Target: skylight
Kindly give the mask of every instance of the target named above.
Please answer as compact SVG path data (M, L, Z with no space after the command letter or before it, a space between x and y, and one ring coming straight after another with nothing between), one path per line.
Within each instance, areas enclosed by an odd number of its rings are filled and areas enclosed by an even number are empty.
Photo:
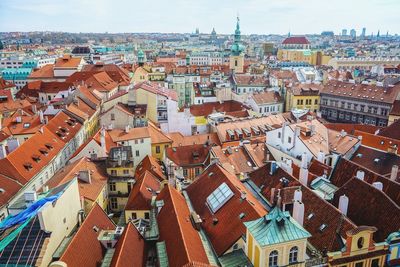
M234 195L232 191L227 185L226 183L223 183L209 195L206 200L209 207L212 211L214 213L216 213L230 198Z

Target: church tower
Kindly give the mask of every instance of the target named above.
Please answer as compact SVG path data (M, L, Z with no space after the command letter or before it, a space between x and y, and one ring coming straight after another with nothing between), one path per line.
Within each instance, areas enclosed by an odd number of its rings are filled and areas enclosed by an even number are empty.
M244 71L244 47L242 44L241 39L241 35L239 21L239 17L237 17L237 21L235 33L234 38L234 42L231 47L230 62L230 68L233 72L238 73L243 73Z
M143 66L145 62L145 56L144 52L140 49L137 54L138 62L139 66Z

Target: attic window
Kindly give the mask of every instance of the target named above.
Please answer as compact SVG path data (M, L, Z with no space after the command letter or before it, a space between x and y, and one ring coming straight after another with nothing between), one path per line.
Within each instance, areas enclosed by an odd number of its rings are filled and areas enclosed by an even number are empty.
M209 207L213 213L215 213L234 195L232 191L225 182L224 182L208 196L206 201Z
M380 143L381 145L385 145L383 144L385 143L383 139Z
M53 149L53 145L49 143L46 143L45 145L47 149L51 149L49 150Z
M36 162L40 162L41 159L39 155L34 154L33 156L32 154L32 159Z
M32 170L32 164L28 162L27 162L23 164L24 167L28 172L31 168Z
M29 128L30 127L30 123L24 123L23 128Z
M320 232L323 232L328 226L329 225L323 224L318 228Z
M68 132L68 129L64 127L61 127L60 130L65 133Z
M69 126L73 126L73 123L70 121L66 121L66 122Z
M315 216L313 215L315 214L311 213L307 216L308 221L309 220Z
M39 150L41 154L46 155L48 154L48 151L44 148L40 148Z

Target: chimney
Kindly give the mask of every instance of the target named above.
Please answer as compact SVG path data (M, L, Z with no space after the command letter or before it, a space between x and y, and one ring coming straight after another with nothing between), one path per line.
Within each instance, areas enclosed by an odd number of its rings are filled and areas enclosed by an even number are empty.
M322 151L321 151L318 153L318 157L317 158L319 162L324 163L325 163L325 153Z
M5 158L7 155L7 153L4 145L0 144L0 159Z
M294 193L294 201L302 201L302 191L299 189L297 189Z
M287 122L283 122L282 125L281 141L283 143L284 143L285 131L286 125L287 127Z
M293 175L292 160L286 159L286 164L285 162L286 168L287 173L290 173L288 174Z
M36 105L32 105L32 112L35 114L37 114L37 109Z
M274 188L271 189L270 202L273 207L275 200L274 202L275 192L276 189Z
M49 120L48 116L45 116L44 119L45 124L47 125L49 121Z
M43 112L41 109L39 112L40 123L43 124L45 123L44 118Z
M373 185L375 188L381 191L383 190L383 186L382 182L374 182Z
M345 137L347 134L345 130L344 132L343 128L340 133L341 138L342 137Z
M358 170L356 174L356 177L361 180L364 180L365 172L361 170Z
M270 165L270 173L268 174L273 175L274 175L278 167L276 162L274 161L272 161Z
M296 200L294 203L293 210L293 218L302 226L303 226L304 218L304 204L300 201Z
M340 195L339 202L339 210L340 210L342 214L347 215L348 206L349 200L349 199L345 194L341 196Z
M125 126L125 131L127 134L130 130L130 125L129 124Z
M302 155L301 168L300 166L299 178L300 182L305 186L307 186L308 180L308 175L309 173L307 163L307 155L308 154L304 153Z
M89 184L91 184L91 175L90 170L80 170L78 176L79 180L83 181Z
M398 172L398 168L400 168L396 165L393 165L392 168L390 178L390 180L395 181L396 181Z
M12 138L14 139L9 139L7 140L8 152L10 153L18 148L20 144L19 145L19 140L17 139Z
M308 167L308 160L307 155L305 152L302 154L301 167L301 168L305 168L306 170Z
M106 154L106 147L105 134L105 130L103 126L100 133L100 140L102 152L104 153L103 156L107 155Z

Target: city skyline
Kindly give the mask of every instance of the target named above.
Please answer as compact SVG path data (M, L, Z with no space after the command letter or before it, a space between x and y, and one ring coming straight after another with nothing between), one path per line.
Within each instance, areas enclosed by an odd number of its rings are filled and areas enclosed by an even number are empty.
M259 0L242 1L238 0L230 1L224 0L216 2L205 0L193 3L188 1L178 0L165 2L161 1L154 1L150 9L146 3L138 3L122 0L112 2L104 0L97 1L87 0L82 1L70 0L59 2L47 0L31 1L33 0L20 1L5 0L0 2L0 31L4 32L21 31L26 32L35 31L90 32L129 33L153 32L170 33L191 33L198 27L201 33L210 33L214 27L218 34L229 34L233 32L236 16L240 15L242 34L249 34L302 34L318 34L324 31L332 31L336 34L340 34L343 29L355 29L360 36L363 27L367 28L366 35L375 34L380 30L381 36L387 33L396 34L400 26L396 12L400 6L400 2L393 0L375 0L366 2L357 0L350 6L343 0L330 1L331 5L326 6L315 0L308 0L299 5L293 0L285 0L277 2L267 2Z

